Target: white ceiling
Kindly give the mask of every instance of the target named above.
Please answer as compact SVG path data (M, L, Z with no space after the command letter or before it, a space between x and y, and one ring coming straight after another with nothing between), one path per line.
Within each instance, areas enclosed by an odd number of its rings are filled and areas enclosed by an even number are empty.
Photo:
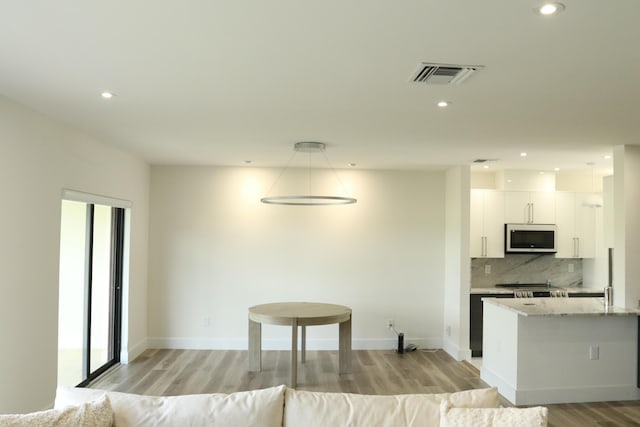
M327 142L327 155L336 168L355 161L360 168L421 169L472 162L475 158L499 158L491 167L514 169L584 169L587 162L611 168L611 160L602 159L618 144L640 144L640 0L563 0L567 10L553 18L535 14L532 9L541 2L526 0L319 0L234 0L147 0L73 1L27 0L3 2L0 17L0 94L81 129L105 141L121 146L154 164L195 164L240 165L249 158L257 166L281 166L290 158L294 141ZM429 86L408 82L420 61L486 66L459 86ZM108 102L99 96L106 89L117 95ZM443 98L452 103L446 110L434 105Z

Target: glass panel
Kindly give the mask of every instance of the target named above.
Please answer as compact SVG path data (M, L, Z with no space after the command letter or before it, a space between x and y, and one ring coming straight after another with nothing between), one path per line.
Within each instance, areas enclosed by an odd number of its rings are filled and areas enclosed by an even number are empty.
M85 277L86 212L86 204L72 201L62 201L60 257L59 284L59 316L58 323L59 327L58 348L58 385L74 386L84 380L83 369L84 323L85 295L84 289Z
M554 248L554 231L546 231L536 230L524 231L518 230L520 231L512 231L511 236L511 248L529 248L550 249Z
M95 205L94 215L93 242L91 318L91 345L90 372L94 371L110 360L110 340L111 332L110 328L111 298L110 284L111 264L111 207L102 205Z

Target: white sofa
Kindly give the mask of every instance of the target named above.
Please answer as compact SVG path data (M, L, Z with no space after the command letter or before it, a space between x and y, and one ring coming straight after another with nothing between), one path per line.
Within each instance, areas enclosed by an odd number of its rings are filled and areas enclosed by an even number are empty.
M482 389L440 394L370 395L300 391L281 386L228 394L203 394L157 397L82 388L58 387L54 409L33 414L0 416L0 426L40 425L34 417L45 416L49 426L105 426L128 427L151 426L155 427L174 426L283 426L287 427L364 426L400 427L405 426L546 426L547 409L542 407L528 408L499 408L499 397L496 388Z

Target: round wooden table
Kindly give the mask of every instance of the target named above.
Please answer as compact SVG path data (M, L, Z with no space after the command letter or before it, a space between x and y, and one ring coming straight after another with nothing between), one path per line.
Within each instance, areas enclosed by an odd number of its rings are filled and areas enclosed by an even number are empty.
M301 363L305 363L306 351L306 326L322 325L339 323L339 374L351 373L351 327L352 309L346 306L322 303L304 302L280 302L253 306L249 308L249 370L253 372L261 370L261 327L262 323L268 324L292 326L290 386L295 389L297 382L297 369L298 327L301 326Z

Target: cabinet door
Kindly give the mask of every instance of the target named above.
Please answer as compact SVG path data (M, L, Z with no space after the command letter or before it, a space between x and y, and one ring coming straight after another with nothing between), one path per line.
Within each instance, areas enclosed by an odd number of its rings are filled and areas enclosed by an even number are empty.
M504 198L502 192L491 190L472 189L470 199L470 256L474 258L481 257L501 258L504 257Z
M470 255L472 258L476 258L484 256L484 245L483 222L483 190L472 189L470 192Z
M540 224L552 224L556 223L556 215L555 192L551 191L538 191L530 193L530 201L532 208L531 214L533 223Z
M505 191L505 222L510 223L522 223L551 224L555 223L555 192L549 192Z
M573 258L577 257L576 251L577 249L575 238L576 238L575 227L575 208L576 200L575 193L571 192L558 192L556 195L556 214L557 236L557 249L556 258Z
M529 192L521 191L504 191L504 219L506 223L526 223L530 222L530 197Z
M594 194L588 193L576 193L575 216L575 234L577 239L578 255L581 258L591 258L595 257L595 227L596 207L589 203Z
M484 212L483 218L484 222L483 227L486 238L485 245L486 256L492 258L504 258L504 196L502 192L498 191L486 190L484 194L483 206Z
M557 234L558 247L557 258L593 258L595 255L595 208L590 206L588 202L593 195L585 193L556 192L556 224L558 228L558 236Z

